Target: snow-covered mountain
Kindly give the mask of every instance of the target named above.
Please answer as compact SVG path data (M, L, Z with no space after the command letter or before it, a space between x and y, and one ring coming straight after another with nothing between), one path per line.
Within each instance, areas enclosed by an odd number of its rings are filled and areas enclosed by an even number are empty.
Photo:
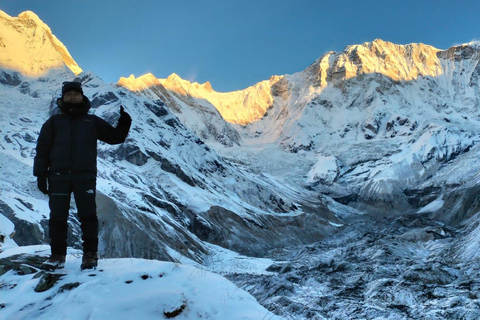
M441 50L422 44L397 45L378 39L369 43L349 46L341 52L329 52L318 59L306 69L293 75L277 76L241 91L229 93L217 93L207 84L191 83L174 75L166 79L155 79L168 91L191 101L189 108L201 112L200 106L214 106L240 136L240 147L217 150L225 155L246 151L245 145L254 147L253 166L258 158L273 154L272 163L278 160L277 154L269 151L265 146L274 145L286 151L285 158L300 151L307 163L301 175L308 179L297 179L300 185L307 186L344 202L361 206L372 203L384 210L393 211L417 210L409 206L405 190L416 189L418 184L433 174L442 164L471 149L478 141L480 93L479 85L480 65L480 50L477 42ZM140 88L133 83L142 83L141 77L124 86L152 97L159 97L146 83ZM236 111L235 115L229 114L229 105ZM286 173L270 172L281 177ZM260 168L264 172L273 168ZM123 79L118 84L124 85Z
M221 273L255 296L269 310L291 319L374 318L457 317L476 318L480 299L476 293L464 295L464 291L480 289L475 273L478 269L480 164L479 159L480 43L471 43L441 50L422 44L398 45L380 40L347 47L341 52L327 52L304 70L291 75L276 76L236 92L216 93L210 84L191 83L174 74L163 80L151 75L123 78L116 84L107 84L91 72L82 72L68 52L34 13L26 12L16 18L0 13L0 98L2 111L0 115L0 180L0 250L9 250L13 247L46 243L47 197L41 194L31 173L36 140L41 125L56 109L55 102L63 82L78 77L92 103L91 111L115 125L121 104L133 116L133 127L125 144L118 146L99 145L98 212L100 223L100 252L103 258L142 258L184 262ZM271 258L267 272L249 273L249 266L261 261L240 256L232 265L222 263L226 249L250 256ZM79 229L72 202L69 246L80 248ZM5 282L24 283L8 274ZM455 304L446 299L451 295L457 297ZM10 307L0 302L0 312ZM25 291L7 291L22 295Z
M82 70L73 59L66 48L52 33L50 28L44 23L39 18L36 14L31 11L26 11L22 13L17 17L11 17L4 12L0 10L0 24L2 27L0 30L0 67L20 72L25 75L35 77L41 76L50 70L67 66L73 73L78 74L82 72Z

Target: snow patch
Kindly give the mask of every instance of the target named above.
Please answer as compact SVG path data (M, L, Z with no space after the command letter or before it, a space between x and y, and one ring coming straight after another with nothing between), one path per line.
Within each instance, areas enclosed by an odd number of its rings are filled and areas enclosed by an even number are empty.
M443 195L440 196L440 197L431 202L427 205L417 211L419 213L428 213L435 212L441 209L443 206L445 202L443 199Z
M324 156L320 156L307 175L307 182L311 183L319 181L330 186L335 180L338 175L338 167L337 160L334 156L328 155L330 156Z
M64 270L57 270L64 275L52 288L44 292L35 292L34 289L39 280L29 275L19 275L9 271L0 277L1 281L5 286L2 290L2 307L0 311L0 319L23 319L27 320L58 319L78 320L83 319L99 320L108 319L162 319L175 316L175 319L266 319L281 319L263 307L249 294L221 276L195 267L173 263L141 259L100 259L97 271L80 271L80 256L69 252ZM19 253L38 254L46 247L30 246L1 252L0 259ZM56 299L50 299L53 295Z

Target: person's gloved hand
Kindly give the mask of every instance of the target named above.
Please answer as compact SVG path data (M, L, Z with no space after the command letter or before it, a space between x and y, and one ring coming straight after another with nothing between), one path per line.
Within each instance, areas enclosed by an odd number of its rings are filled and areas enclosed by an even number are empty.
M48 190L47 177L43 175L37 177L37 184L38 188L42 193L47 194L48 194Z
M120 106L120 115L119 122L130 123L132 122L131 116L126 112L124 111L124 107L122 106Z

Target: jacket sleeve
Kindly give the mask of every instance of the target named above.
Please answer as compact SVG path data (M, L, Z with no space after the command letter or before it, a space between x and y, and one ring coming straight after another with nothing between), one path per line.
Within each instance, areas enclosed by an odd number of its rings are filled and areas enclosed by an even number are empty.
M36 151L36 155L34 159L33 172L34 176L38 176L47 175L48 172L50 151L52 146L53 138L53 119L51 118L45 122L42 127L37 141Z
M131 121L125 121L122 119L119 120L117 126L115 127L112 126L104 120L96 116L98 139L106 143L111 144L119 144L124 142L128 134L131 125Z

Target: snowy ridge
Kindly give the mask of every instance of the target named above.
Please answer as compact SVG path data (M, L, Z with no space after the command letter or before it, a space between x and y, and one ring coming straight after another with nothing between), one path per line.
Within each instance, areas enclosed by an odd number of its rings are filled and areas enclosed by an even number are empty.
M166 79L158 79L149 73L140 77L136 78L133 75L128 78L121 78L117 84L133 91L148 91L150 87L158 86L159 83L170 92L184 99L190 99L190 105L193 98L198 106L213 105L227 122L235 124L245 125L261 119L273 102L270 92L271 86L278 81L281 77L273 76L268 80L259 83L246 89L233 92L223 93L214 91L210 83L208 82L201 84L182 79L176 74L172 74Z
M216 107L226 121L235 124L245 125L253 122L261 118L272 103L272 98L270 94L270 89L272 85L278 81L280 77L273 76L268 80L259 83L246 89L227 93L214 92L209 83L199 85L196 83L192 84L188 81L182 79L176 75L172 75L166 79L161 80L162 84L168 89L178 94L188 95L194 98L203 99L207 100Z
M211 110L212 104L227 122L243 125L233 127L249 143L279 142L305 146L316 141L305 141L312 135L301 128L312 129L312 123L335 123L336 127L328 128L326 134L364 123L368 127L369 115L372 122L377 120L376 110L384 106L403 109L409 104L414 112L426 112L425 107L418 108L418 103L437 110L440 103L444 105L454 100L452 107L474 107L478 97L477 79L475 69L478 64L478 52L475 54L475 46L458 46L444 51L422 44L398 45L378 39L359 45L348 46L341 52L330 52L321 57L303 71L290 75L276 76L243 90L227 93L219 93L214 91L209 83L203 84L191 83L174 74L166 79L156 79L153 75L143 76L136 79L131 76L127 83L126 78L120 79L119 84L137 92L141 91L153 98L162 96L148 89L152 82L159 83L192 108ZM313 115L306 106L313 107L319 104L324 105L327 109L322 108L317 112L335 112L336 118ZM344 114L354 106L362 107L358 110L367 116L354 122L361 114ZM455 55L473 49L468 58L456 62ZM356 92L357 81L369 87ZM395 116L407 116L411 112L408 108ZM425 101L424 89L430 101ZM199 132L195 126L190 126L195 132ZM369 112L360 111L369 107ZM387 104L389 99L397 100ZM459 86L461 91L455 90Z
M121 78L117 84L120 87L124 87L131 91L150 99L163 101L170 110L190 129L203 139L229 146L238 145L240 141L240 137L238 133L229 123L225 122L221 115L213 105L205 99L197 100L185 91L177 90L168 90L163 84L162 80L157 78L152 74L147 74L137 78L132 75L127 78ZM200 90L212 91L211 86L207 83L203 85L195 84L194 87ZM178 81L186 83L187 81L181 80L176 74L169 76L170 82Z

